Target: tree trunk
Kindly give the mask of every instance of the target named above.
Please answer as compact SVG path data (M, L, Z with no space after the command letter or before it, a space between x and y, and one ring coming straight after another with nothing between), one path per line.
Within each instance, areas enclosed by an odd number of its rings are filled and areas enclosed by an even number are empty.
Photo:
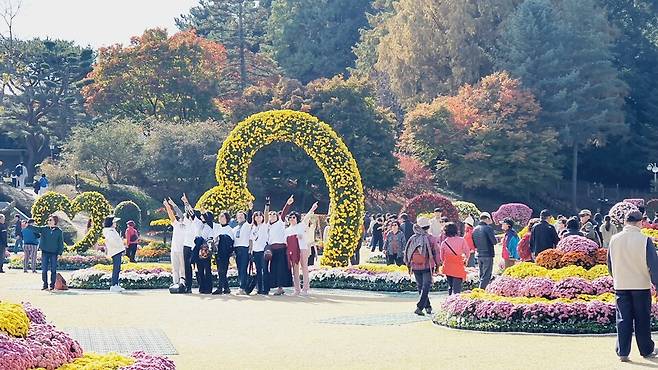
M578 151L579 147L577 142L574 142L573 146L572 161L573 159L572 168L572 206L574 211L578 212L577 197L577 183L578 167L577 169L578 163Z

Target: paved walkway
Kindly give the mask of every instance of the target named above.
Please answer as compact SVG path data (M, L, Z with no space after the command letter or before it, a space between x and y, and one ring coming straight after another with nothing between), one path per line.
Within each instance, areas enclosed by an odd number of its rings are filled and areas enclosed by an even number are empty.
M559 369L658 368L658 363L641 359L634 347L631 357L636 363L620 364L614 353L614 337L555 337L524 335L483 334L449 330L435 326L427 319L420 319L409 313L414 309L415 296L348 291L316 290L311 297L263 297L172 295L165 291L140 291L118 294L96 291L41 292L40 274L26 274L12 269L9 273L0 275L0 300L28 301L41 308L58 328L97 329L161 329L179 353L171 357L180 369L299 369L529 369ZM435 294L432 299L436 307L441 297Z

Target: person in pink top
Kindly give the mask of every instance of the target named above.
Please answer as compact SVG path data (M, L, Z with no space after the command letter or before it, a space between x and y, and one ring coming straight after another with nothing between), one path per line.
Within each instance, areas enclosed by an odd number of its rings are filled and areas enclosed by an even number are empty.
M439 247L439 259L442 265L442 270L447 279L449 295L460 293L462 289L463 282L466 277L465 264L470 254L471 250L464 238L459 236L459 230L455 223L450 222L444 225L444 230L445 238L441 243Z

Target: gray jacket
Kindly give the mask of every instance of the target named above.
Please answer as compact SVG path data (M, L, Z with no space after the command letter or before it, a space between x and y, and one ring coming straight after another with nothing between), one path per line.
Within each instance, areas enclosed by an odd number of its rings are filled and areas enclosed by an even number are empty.
M384 242L384 249L387 255L392 255L393 251L392 244L396 238L398 242L398 246L397 257L403 257L406 244L405 234L400 229L395 235L391 232L387 233L386 238Z
M484 222L480 222L476 228L473 231L472 235L474 244L477 250L478 257L495 257L494 247L497 242L496 239L493 228L489 225Z

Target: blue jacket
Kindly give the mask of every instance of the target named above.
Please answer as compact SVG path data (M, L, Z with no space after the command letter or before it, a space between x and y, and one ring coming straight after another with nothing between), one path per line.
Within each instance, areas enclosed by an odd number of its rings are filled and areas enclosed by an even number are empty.
M24 244L37 245L39 245L39 240L40 236L36 227L32 225L28 225L27 227L22 230Z

